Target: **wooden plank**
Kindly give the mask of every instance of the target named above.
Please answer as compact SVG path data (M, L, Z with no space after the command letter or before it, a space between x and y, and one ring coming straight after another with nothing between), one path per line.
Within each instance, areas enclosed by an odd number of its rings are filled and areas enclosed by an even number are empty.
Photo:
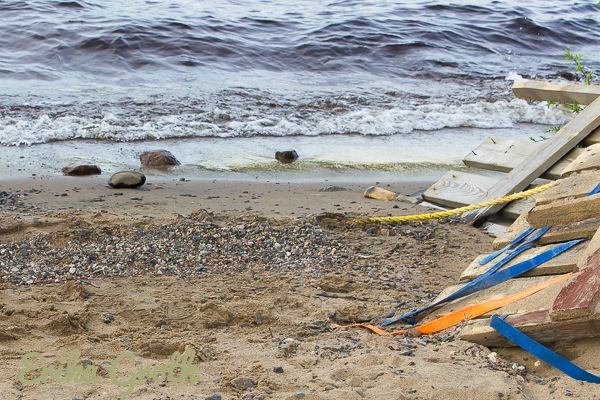
M538 276L525 278L509 280L499 285L472 294L466 297L457 300L438 309L428 316L426 320L434 319L446 314L456 311L466 306L481 303L506 297L540 284L545 281L552 279L552 276ZM554 299L566 283L566 279L545 289L518 301L496 310L494 310L477 318L484 318L495 313L504 314L510 314L527 312L545 307L550 307ZM446 288L434 301L440 300L458 289L463 285L457 285Z
M580 258L577 267L579 271L558 294L552 307L551 316L553 320L557 320L577 318L590 315L593 312L600 297L600 230L598 230L587 246L584 252Z
M593 236L600 225L600 218L592 218L587 220L561 225L553 225L551 230L546 233L538 242L540 245L556 243L581 238L590 238ZM518 234L522 232L530 226L526 219L526 215L522 215L508 228L506 232L500 235L493 241L493 249L499 249L505 246L513 240Z
M600 85L589 85L565 83L552 83L529 80L517 80L513 85L512 90L517 97L530 100L547 101L553 101L563 103L576 103L584 105L592 103L596 98L600 96Z
M600 143L600 127L596 128L593 132L588 135L582 143L585 146L589 146L591 145Z
M555 186L546 191L536 195L535 199L536 205L541 205L548 204L554 201L565 199L574 199L586 196L594 189L600 180L600 176L597 172L591 171L586 171L572 175L567 178L559 179Z
M487 138L481 144L464 157L463 163L470 167L503 172L509 172L525 160L530 158L534 154L543 146L542 142L535 142L531 140L508 138ZM577 147L541 175L542 178L554 180L559 178L562 174L565 168L582 153L585 149Z
M495 185L503 174L495 172L481 172L481 173L457 171L449 171L423 193L423 198L427 201L449 207L458 207L479 202L488 190Z
M586 196L575 199L570 198L566 199L557 200L550 203L536 206L527 215L527 220L530 225L537 228L548 225L553 225L564 224L586 220L592 218L600 217L600 193L592 196Z
M576 268L579 255L585 247L581 244L559 255L522 276L523 277L550 275L560 274L570 272ZM485 265L481 266L478 262L488 254L484 254L477 257L463 272L460 277L460 281L464 282L472 280L481 275L503 257L501 256ZM503 267L501 270L519 263L546 251L555 246L540 246L529 250L520 255Z
M553 321L548 310L545 309L521 314L509 315L505 320L510 324L536 340L543 343L551 343L559 341L569 341L600 336L600 312L595 313L591 316L582 318L559 321ZM483 345L490 347L513 347L514 345L508 341L494 329L489 326L490 322L490 318L484 318L470 321L459 334L460 339Z
M593 130L600 125L600 98L595 100L563 127L551 138L543 142L544 146L530 159L524 161L507 174L491 189L486 194L485 199L492 199L523 190L537 178L568 153ZM503 208L504 204L474 211L463 216L466 222L476 223L484 217L497 212Z
M596 144L586 148L572 163L570 163L564 170L562 176L565 177L582 171L591 170L598 172L598 179L600 182L600 144Z
M492 187L499 179L504 174L488 171L467 172L459 171L450 171L435 183L423 194L423 198L427 201L447 207L454 208L472 204L482 201L483 194ZM507 218L513 220L522 214L530 211L535 206L535 195L529 198L520 200L509 203L502 211L502 215Z
M535 196L511 202L506 205L501 211L501 215L507 218L512 220L516 220L520 215L527 214L535 205Z

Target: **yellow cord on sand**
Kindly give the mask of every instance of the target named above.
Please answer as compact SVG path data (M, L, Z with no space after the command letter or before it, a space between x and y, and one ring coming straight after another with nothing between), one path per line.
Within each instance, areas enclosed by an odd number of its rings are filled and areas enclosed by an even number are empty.
M354 219L350 222L354 224L379 223L392 223L418 221L422 221L432 219L444 218L458 215L478 209L489 207L499 204L521 199L529 197L547 190L556 184L554 181L522 192L515 193L498 198L458 208L450 210L422 214L401 216L383 217L370 217Z

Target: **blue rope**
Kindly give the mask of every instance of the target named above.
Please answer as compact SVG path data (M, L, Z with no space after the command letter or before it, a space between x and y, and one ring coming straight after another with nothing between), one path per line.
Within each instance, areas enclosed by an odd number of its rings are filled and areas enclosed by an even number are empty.
M503 253L509 250L518 244L522 241L533 232L535 231L535 228L529 227L519 235L512 241L509 244L502 248L486 256L478 262L480 265L484 265L493 260Z
M505 316L493 315L489 325L511 342L574 379L591 383L600 384L600 377L584 370L565 358L539 343L504 321Z
M387 318L383 320L383 325L386 326L402 321L409 323L414 325L418 320L420 315L437 306L466 296L475 292L489 288L497 285L515 277L522 275L582 242L587 239L578 239L562 243L531 258L523 261L501 271L490 273L486 273L480 276L446 297L434 303L421 307L402 315L395 317ZM503 259L499 264L505 261Z

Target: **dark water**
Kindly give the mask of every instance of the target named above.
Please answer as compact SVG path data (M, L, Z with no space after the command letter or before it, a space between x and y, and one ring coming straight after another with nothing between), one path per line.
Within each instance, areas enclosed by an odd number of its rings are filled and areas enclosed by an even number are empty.
M19 79L58 79L63 77L122 79L123 74L154 79L168 73L189 75L191 79L203 79L193 75L206 69L232 71L260 70L301 74L306 72L335 73L362 72L378 76L422 78L454 78L505 77L508 72L515 70L527 75L552 76L570 71L562 57L565 46L577 49L592 57L589 61L592 66L599 66L595 54L600 36L600 10L595 1L463 1L443 4L429 1L384 1L350 0L346 1L284 0L205 1L189 0L158 1L124 0L1 0L0 5L2 32L0 39L0 77Z
M281 136L311 136L337 134L390 135L447 128L508 128L520 123L556 123L564 120L564 113L528 105L512 98L506 77L518 75L545 79L574 79L573 68L564 58L564 48L583 52L586 66L599 70L600 9L595 1L459 1L443 4L429 1L311 0L264 0L224 1L177 0L163 1L135 0L0 0L0 145L31 144L74 139L105 139L119 141L171 138Z

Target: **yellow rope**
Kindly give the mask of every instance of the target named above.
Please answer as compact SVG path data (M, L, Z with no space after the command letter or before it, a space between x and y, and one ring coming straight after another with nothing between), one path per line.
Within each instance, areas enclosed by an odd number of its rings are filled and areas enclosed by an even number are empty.
M383 217L374 217L360 218L352 220L351 223L355 224L378 223L391 223L417 221L444 218L459 215L474 210L493 206L499 204L521 199L529 197L547 190L556 184L556 182L551 182L531 189L521 192L508 195L498 198L458 208L450 210L422 214L401 216Z

